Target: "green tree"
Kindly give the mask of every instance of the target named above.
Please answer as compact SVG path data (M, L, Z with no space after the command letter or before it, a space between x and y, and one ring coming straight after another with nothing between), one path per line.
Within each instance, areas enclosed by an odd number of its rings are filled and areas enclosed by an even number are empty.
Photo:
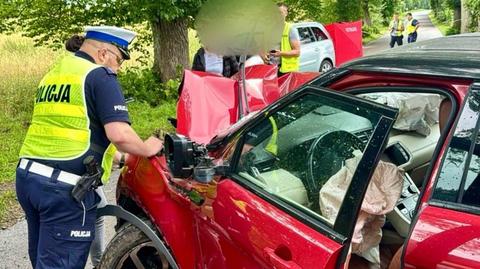
M10 25L21 26L26 35L34 38L38 44L63 43L72 33L81 33L84 25L112 25L121 26L144 25L147 29L148 34L144 37L151 38L154 49L154 69L163 82L176 77L178 67L188 67L188 26L204 0L125 0L121 1L101 0L78 0L74 1L60 0L5 0L0 6L1 10L15 10L16 18L10 18L13 17L0 10L0 25L6 26L7 19Z
M464 2L466 2L466 6L471 14L472 16L473 28L478 30L479 28L480 30L480 0L468 0Z
M382 11L382 14L384 19L384 23L387 24L391 21L394 13L396 12L400 12L399 7L400 9L400 1L398 0L383 0L384 4Z
M337 0L336 9L339 21L355 21L361 18L362 18L361 0Z

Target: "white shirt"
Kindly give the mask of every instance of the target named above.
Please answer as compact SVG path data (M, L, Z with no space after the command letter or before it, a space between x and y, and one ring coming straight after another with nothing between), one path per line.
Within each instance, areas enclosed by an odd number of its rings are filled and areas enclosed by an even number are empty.
M205 55L204 53L205 61L205 70L206 72L215 73L221 75L223 74L223 57L205 50Z

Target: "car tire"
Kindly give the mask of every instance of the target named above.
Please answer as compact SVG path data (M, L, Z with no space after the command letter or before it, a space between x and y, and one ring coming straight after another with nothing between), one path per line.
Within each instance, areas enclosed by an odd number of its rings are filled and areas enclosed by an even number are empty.
M99 265L96 267L99 269L126 269L149 268L171 268L166 258L163 254L159 254L152 242L142 231L130 223L126 223L119 229L106 248ZM146 222L150 227L152 223Z
M333 65L331 61L327 59L326 59L321 62L321 63L319 72L324 73L325 73L331 70L332 68L333 70Z

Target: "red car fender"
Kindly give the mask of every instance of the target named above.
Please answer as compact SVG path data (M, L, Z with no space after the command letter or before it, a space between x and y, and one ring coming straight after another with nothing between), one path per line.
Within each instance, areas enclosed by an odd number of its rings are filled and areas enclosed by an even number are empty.
M180 268L194 268L195 257L197 252L194 235L193 214L190 208L190 201L176 190L169 181L170 176L167 170L164 156L158 157L153 157L149 159L136 156L129 155L127 159L127 166L123 171L117 187L119 194L131 198L143 211L152 221L164 240L170 248L173 256L176 260Z

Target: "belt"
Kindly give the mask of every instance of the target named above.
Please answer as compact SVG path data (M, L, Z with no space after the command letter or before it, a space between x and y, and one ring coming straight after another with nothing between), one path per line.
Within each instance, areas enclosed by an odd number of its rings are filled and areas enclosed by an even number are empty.
M20 162L18 167L29 172L31 172L48 178L52 178L53 173L55 169L51 167L31 160L25 159L20 159ZM71 185L76 185L76 184L80 178L78 175L67 172L60 170L60 172L58 175L57 180ZM28 167L29 162L30 166Z

